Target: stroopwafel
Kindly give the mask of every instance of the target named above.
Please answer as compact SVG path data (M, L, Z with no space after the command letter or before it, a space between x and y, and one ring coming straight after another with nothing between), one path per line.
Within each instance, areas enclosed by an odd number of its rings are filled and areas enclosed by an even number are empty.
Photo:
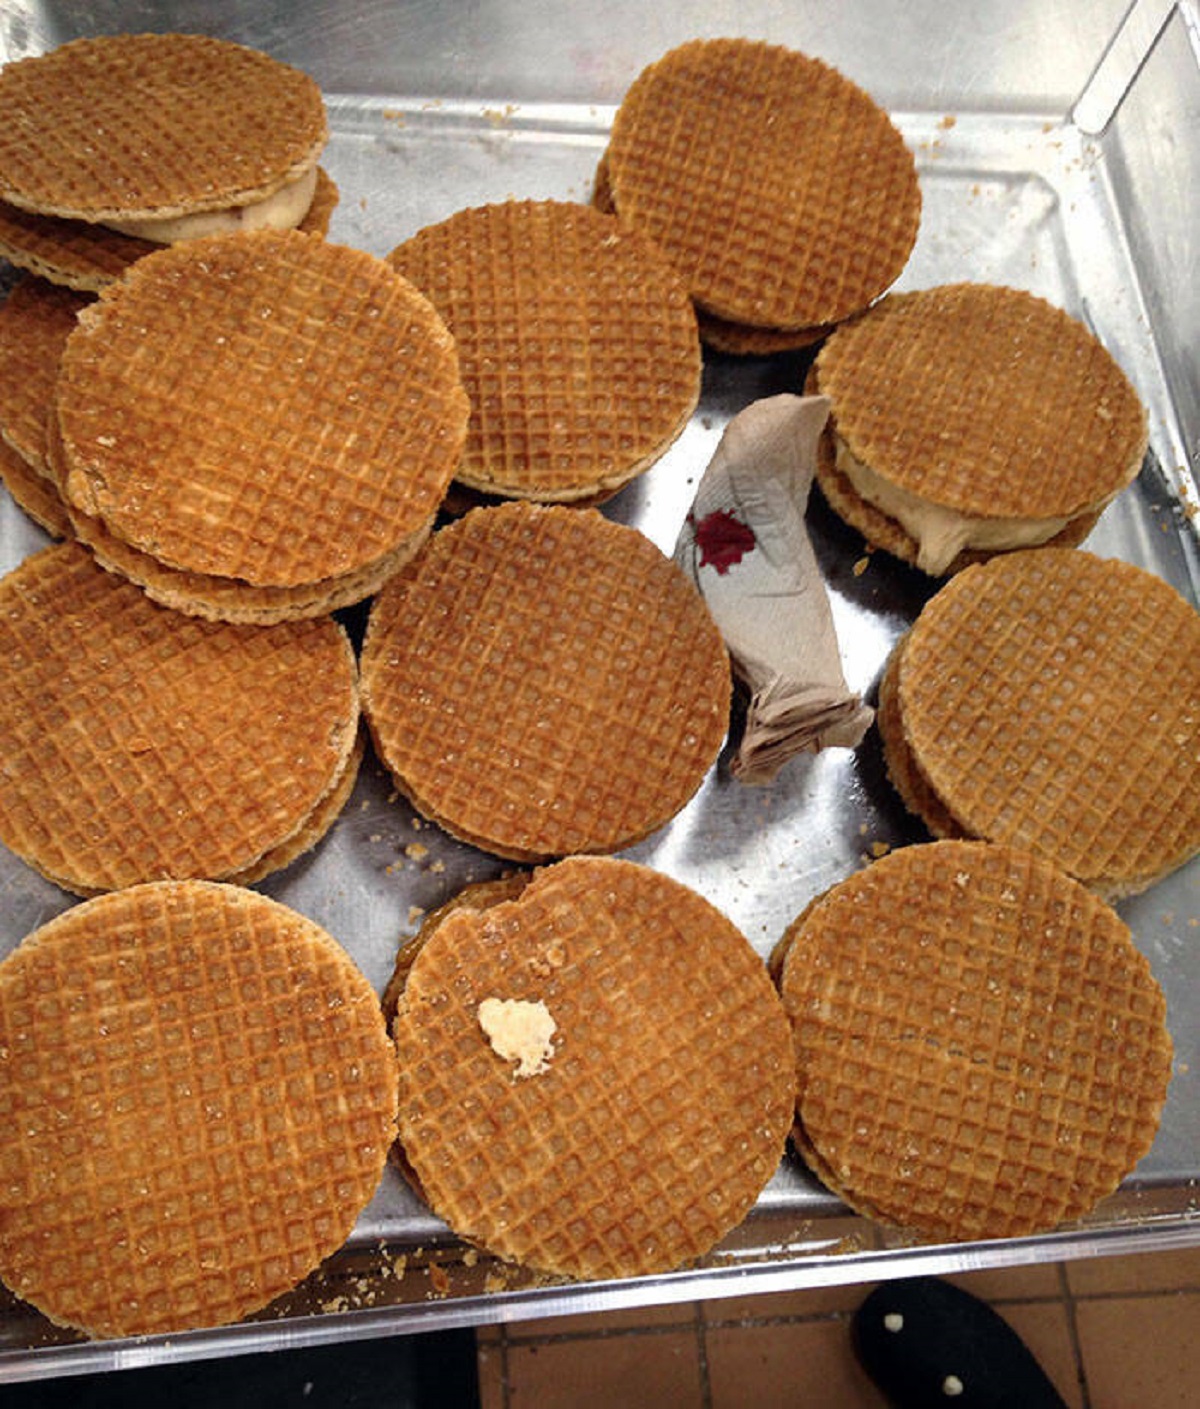
M626 860L573 857L536 873L519 898L483 909L459 908L434 929L411 965L392 1027L401 1071L399 1143L422 1193L455 1232L498 1255L544 1272L581 1278L640 1275L663 1271L703 1256L743 1218L779 1165L794 1103L794 1067L787 1018L759 957L732 924L701 896L678 882Z
M1172 1052L1161 989L1118 914L1058 869L1019 848L984 842L940 841L902 848L856 873L811 904L785 935L780 991L793 1023L798 1075L796 1147L823 1181L857 1211L937 1241L1038 1235L1086 1214L1116 1189L1154 1142L1170 1076Z
M473 511L435 534L417 556L390 580L373 602L361 662L364 712L377 750L399 787L421 812L453 835L492 853L520 861L543 860L578 852L616 850L666 824L695 793L716 757L726 731L731 691L729 663L722 639L698 592L677 567L638 531L607 520L598 511L518 502Z
M776 330L812 329L842 320L866 307L894 283L906 264L919 230L921 195L913 156L885 111L865 91L830 65L782 46L741 38L692 39L663 55L636 78L616 110L603 173L618 217L659 244L680 273L701 310L732 323Z
M455 338L472 414L457 480L490 494L550 501L579 501L614 491L648 468L680 434L699 400L701 361L695 318L686 289L651 242L584 204L553 200L515 200L464 209L418 233L388 255L388 262L432 299Z
M1132 385L1110 353L1079 321L1032 294L995 285L960 283L889 296L830 335L814 362L814 389L831 399L831 413L817 478L832 507L872 543L938 577L994 553L1051 542L1058 546L1079 546L1111 499L1137 475L1147 446L1147 416Z
M61 488L69 505L100 522L113 538L173 569L266 588L304 588L350 577L413 547L427 530L457 464L468 413L452 339L432 306L412 285L371 255L296 232L264 232L191 241L145 256L85 310L63 353L55 398L64 472Z
M5 1191L5 1215L0 1225L0 1278L53 1321L98 1337L169 1333L239 1320L289 1290L342 1245L379 1182L395 1129L398 1073L375 993L342 947L319 926L277 902L239 887L201 882L158 882L85 901L27 937L0 965L0 1179Z
M36 553L0 581L0 649L5 685L0 700L0 840L50 880L83 896L148 880L237 877L275 850L287 861L316 840L311 825L320 807L351 765L358 715L356 665L345 631L329 617L262 628L201 622L154 604L135 586L99 567L82 546L67 542Z
M955 575L930 599L901 643L893 665L899 730L884 728L885 751L896 778L913 769L919 784L904 800L922 816L927 788L957 827L970 836L1022 845L1047 858L1109 900L1142 890L1200 851L1200 615L1162 579L1144 569L1075 549L1035 549L1005 554Z

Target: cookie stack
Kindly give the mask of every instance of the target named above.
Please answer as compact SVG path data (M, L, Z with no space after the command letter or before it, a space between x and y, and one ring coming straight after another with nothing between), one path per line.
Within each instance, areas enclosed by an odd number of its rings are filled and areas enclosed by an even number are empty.
M380 259L303 233L266 231L189 240L144 257L82 313L62 353L51 428L51 459L77 534L105 565L137 582L156 600L185 612L230 621L265 622L325 613L367 596L408 559L425 538L458 462L468 412L452 338L428 300Z
M701 361L695 318L685 286L649 240L584 205L562 201L509 201L460 211L441 223L427 227L393 251L387 261L431 298L455 338L472 414L456 481L486 494L544 501L595 501L608 496L656 462L681 432L699 401Z
M683 278L699 310L701 335L714 348L734 352L761 352L808 345L883 294L903 271L918 234L921 199L914 159L885 111L863 90L827 63L781 46L739 38L690 40L665 54L638 75L618 107L599 177L596 203L657 242Z
M18 266L77 289L97 291L155 245L209 234L269 227L326 230L337 187L317 165L329 135L323 97L311 77L254 49L198 34L111 34L73 41L43 55L8 64L0 73L0 255Z

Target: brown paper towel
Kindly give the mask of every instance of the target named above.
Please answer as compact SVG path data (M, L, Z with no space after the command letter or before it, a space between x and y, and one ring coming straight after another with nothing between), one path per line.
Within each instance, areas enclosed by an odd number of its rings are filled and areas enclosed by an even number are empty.
M844 677L828 595L805 526L804 515L816 463L816 446L830 409L827 397L780 394L754 402L730 421L703 476L674 550L675 561L695 580L725 640L735 672L751 693L745 728L730 771L744 783L768 783L794 754L835 746L855 747L869 728L874 712L849 690Z

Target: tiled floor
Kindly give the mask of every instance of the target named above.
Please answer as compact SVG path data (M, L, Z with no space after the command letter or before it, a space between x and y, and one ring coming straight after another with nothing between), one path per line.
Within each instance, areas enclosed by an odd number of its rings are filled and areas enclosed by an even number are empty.
M862 1285L620 1313L564 1318L480 1330L477 1339L482 1409L549 1409L602 1404L628 1409L729 1409L818 1406L824 1409L882 1409L886 1402L852 1356L848 1332L849 1317L871 1288ZM1072 1409L1188 1409L1200 1404L1200 1248L1181 1252L1115 1257L970 1274L952 1279L989 1303L1019 1332Z

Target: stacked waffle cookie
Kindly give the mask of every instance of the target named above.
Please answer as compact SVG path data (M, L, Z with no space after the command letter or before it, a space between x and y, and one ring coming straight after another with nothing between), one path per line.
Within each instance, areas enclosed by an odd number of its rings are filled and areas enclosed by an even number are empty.
M25 938L0 966L0 1175L6 1212L0 1230L0 1272L6 1284L55 1322L105 1337L174 1332L237 1320L289 1290L343 1243L379 1182L395 1130L398 1072L374 991L332 936L291 909L241 887L190 881L140 885L84 902Z
M420 288L437 307L455 338L472 414L457 482L492 495L550 501L595 501L614 492L653 464L679 435L698 403L701 363L695 318L685 287L651 242L582 204L548 200L507 202L466 209L419 232L388 255L388 262Z
M312 78L256 50L214 38L180 34L118 34L74 41L43 55L8 64L0 74L0 253L17 266L76 289L98 291L156 245L216 233L262 228L302 228L323 233L337 198L336 186L317 165L328 135L323 97Z
M579 852L616 851L667 823L695 793L717 756L727 728L731 689L728 653L703 600L681 571L638 531L610 521L595 510L517 502L475 509L436 533L416 557L390 580L373 602L361 660L364 711L377 751L401 790L423 814L460 839L514 861L537 861Z
M458 907L432 928L407 970L393 1026L401 1074L399 1141L410 1172L425 1198L458 1234L505 1258L548 1273L587 1278L658 1273L703 1256L744 1216L778 1166L792 1113L794 1068L787 1020L761 960L734 926L701 896L675 881L626 860L571 858L537 872L515 899Z
M161 878L257 879L307 851L332 826L353 784L359 762L357 669L346 632L330 617L258 626L202 621L161 607L125 579L102 570L79 543L62 543L36 553L0 581L0 753L6 762L0 782L0 839L50 880L82 896Z
M863 90L828 64L787 48L746 38L692 40L664 54L637 77L617 109L593 199L657 242L685 281L699 311L702 337L721 350L755 352L806 346L886 291L904 269L917 236L922 201L913 157L885 111Z
M1081 544L1109 502L1137 475L1147 447L1147 417L1134 388L1112 356L1082 323L1030 293L995 285L962 283L887 296L867 312L832 332L816 359L810 386L831 400L830 418L821 447L818 481L832 508L871 542L936 577L997 552L1047 543L1068 547Z
M50 460L77 534L106 566L140 584L154 599L186 612L225 620L262 623L327 612L365 597L410 557L425 537L457 463L468 416L453 341L433 307L413 286L375 257L298 232L267 231L186 241L147 255L83 312L62 353L48 438Z
M1025 845L1110 899L1142 890L1200 851L1200 794L1195 785L1200 759L1200 614L1164 581L1144 569L1075 549L1041 548L1006 554L961 571L936 593L894 649L883 679L879 720L889 774L908 807L939 836L968 836Z
M782 998L792 1020L797 1064L796 1148L822 1181L859 1212L939 1241L1040 1234L1091 1211L1133 1168L1155 1139L1170 1076L1172 1052L1162 992L1118 914L1055 866L1008 844L945 840L903 848L855 874L814 901L787 929L775 958Z

